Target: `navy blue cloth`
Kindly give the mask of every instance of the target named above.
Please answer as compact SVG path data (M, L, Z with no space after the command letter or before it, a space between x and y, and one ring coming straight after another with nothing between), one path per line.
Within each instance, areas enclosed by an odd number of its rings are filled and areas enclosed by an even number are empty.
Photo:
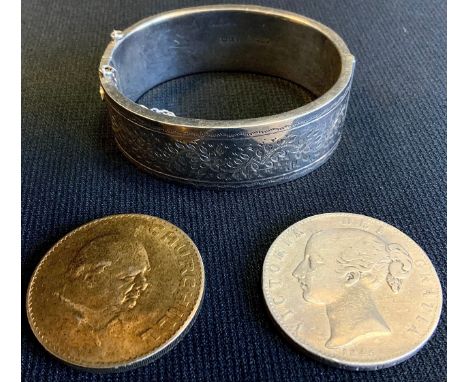
M361 213L386 221L408 234L429 254L446 291L446 4L436 0L325 0L303 1L296 0L258 1L254 3L294 11L320 21L339 33L358 60L343 138L336 152L326 164L313 173L293 182L265 189L217 192L163 182L138 170L122 157L113 141L104 109L99 97L97 67L112 30L124 28L146 16L170 9L201 4L193 0L73 1L23 1L22 34L22 271L23 306L27 285L35 267L49 248L67 232L93 219L111 214L135 212L159 216L179 226L192 237L202 253L206 271L206 294L200 314L189 333L174 349L152 364L120 374L98 375L77 370L61 363L46 352L31 333L23 307L22 333L22 376L25 381L151 381L159 380L236 381L446 381L446 305L436 333L420 353L396 367L374 372L351 372L326 366L299 352L284 339L268 316L261 292L261 269L264 256L275 237L288 226L310 215L335 211ZM213 102L210 77L201 90L198 77L167 86L158 92L163 107L173 105L183 90L198 89L185 99L194 114L220 113L237 117L267 114L286 102L300 102L303 93L274 80L269 85L262 79L241 75L242 81L230 81L226 89L237 100L221 107L218 95ZM243 98L242 91L248 91L248 98ZM264 102L269 96L277 101Z

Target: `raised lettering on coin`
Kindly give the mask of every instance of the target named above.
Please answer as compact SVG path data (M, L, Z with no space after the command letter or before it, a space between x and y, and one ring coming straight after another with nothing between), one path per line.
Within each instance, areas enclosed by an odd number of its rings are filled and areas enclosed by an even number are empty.
M420 247L407 236L392 226L366 216L343 213L334 213L314 216L301 221L284 231L271 246L265 259L263 270L263 288L265 299L274 319L290 338L313 355L339 366L356 369L375 369L391 366L409 357L422 347L435 330L441 312L442 294L439 280L429 259ZM281 267L276 266L278 249L287 241L291 244L282 257ZM291 326L290 321L300 322L300 336L295 328ZM281 288L276 287L281 282Z
M50 352L67 363L89 369L116 370L133 366L156 356L180 339L199 309L204 287L204 276L203 265L198 250L188 236L175 226L159 218L143 215L130 214L112 216L97 220L80 227L63 238L47 253L34 272L27 294L27 312L31 328L41 344Z

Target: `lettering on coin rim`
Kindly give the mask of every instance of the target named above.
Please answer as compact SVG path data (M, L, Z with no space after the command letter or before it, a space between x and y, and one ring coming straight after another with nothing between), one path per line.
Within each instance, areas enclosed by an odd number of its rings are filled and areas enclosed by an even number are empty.
M47 350L56 357L65 362L79 367L102 368L126 368L150 358L157 354L162 353L183 335L187 329L188 330L200 308L204 293L205 279L203 262L198 249L188 235L178 227L171 223L165 220L155 216L133 213L135 214L121 214L113 215L93 220L73 230L60 239L44 256L40 261L34 272L27 291L27 312L28 320L35 336L44 347ZM180 234L187 240L194 252L196 258L198 259L197 266L200 270L200 276L199 287L197 291L198 295L191 311L184 322L180 322L173 335L165 342L162 345L142 354L123 359L118 362L85 362L64 352L60 352L59 348L48 341L37 325L32 308L33 302L33 294L35 289L36 279L40 270L48 260L51 255L66 241L72 236L83 230L106 221L121 219L134 218L144 219L148 221L157 221L166 225ZM179 302L178 293L175 299L175 305ZM162 318L167 317L166 313Z
M363 215L343 212L338 212L334 213L324 213L308 217L297 222L288 227L279 234L271 245L267 252L264 262L262 272L262 287L265 300L269 310L280 328L292 341L310 353L329 363L343 367L373 369L378 369L395 365L409 358L421 349L433 335L437 327L441 314L443 302L442 289L437 273L432 263L425 252L414 240L394 226L374 218ZM325 217L332 217L349 219L353 218L361 219L359 226L362 222L362 219L366 219L377 224L377 232L381 234L387 230L402 235L408 240L419 248L427 258L428 264L432 269L436 277L436 283L440 298L434 311L433 319L431 320L425 333L418 345L409 351L405 352L393 352L383 359L370 362L356 360L336 359L314 347L312 347L297 340L293 334L289 333L284 329L287 325L277 307L272 302L272 297L267 281L270 274L269 266L271 265L270 258L273 258L279 243L284 244L284 235L291 234L292 227L298 227L310 222Z

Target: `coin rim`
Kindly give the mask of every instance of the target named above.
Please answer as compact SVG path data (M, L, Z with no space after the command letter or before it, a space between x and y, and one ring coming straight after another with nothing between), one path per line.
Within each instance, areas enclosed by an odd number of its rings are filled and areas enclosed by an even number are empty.
M148 363L155 360L169 351L178 343L189 330L195 321L203 301L205 289L205 273L203 261L200 253L197 247L193 241L183 230L172 223L159 217L144 214L132 213L127 214L117 214L95 219L76 228L64 236L57 242L52 247L42 258L34 271L27 289L26 302L26 309L28 321L34 335L39 342L50 354L69 365L81 369L88 371L103 372L116 372L125 371ZM73 360L67 359L62 355L51 349L42 338L40 331L36 324L32 307L32 294L38 273L45 262L60 245L72 236L84 229L107 220L122 219L127 218L143 218L146 220L155 220L169 225L169 227L179 232L192 246L198 259L200 266L200 286L198 290L198 296L192 310L178 330L172 335L168 341L161 346L147 353L129 359L122 362L101 362L97 363L85 362L76 362Z
M304 218L289 226L278 235L270 246L265 257L262 268L262 290L265 302L269 312L274 322L289 339L302 350L305 350L307 354L314 357L327 364L344 369L357 370L376 370L391 367L403 362L413 356L422 349L427 342L431 339L440 321L443 304L443 291L438 274L431 260L425 251L414 240L399 229L390 224L375 218L360 214L344 212L335 212L314 215ZM338 358L333 358L322 353L319 349L308 347L298 341L281 326L281 320L276 317L268 298L269 292L265 289L266 265L267 259L271 256L273 248L283 234L294 226L324 217L341 217L346 216L357 218L365 218L384 225L401 234L417 246L428 259L436 277L439 290L439 298L438 307L432 326L423 339L415 348L400 356L392 358L383 362L354 362L344 361Z

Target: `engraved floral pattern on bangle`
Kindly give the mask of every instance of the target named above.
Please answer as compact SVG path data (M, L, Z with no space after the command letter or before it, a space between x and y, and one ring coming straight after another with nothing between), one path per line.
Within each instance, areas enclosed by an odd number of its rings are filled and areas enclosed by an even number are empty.
M332 126L324 130L323 124L307 125L289 132L279 139L272 143L263 143L250 138L244 138L242 142L235 146L227 139L208 139L199 138L178 140L161 132L140 128L136 125L129 123L119 114L115 112L111 113L112 125L116 138L120 146L137 161L145 166L171 175L187 177L188 173L192 178L213 181L245 181L270 177L299 169L322 158L332 149L339 140L346 113L346 100L326 117L325 126Z

